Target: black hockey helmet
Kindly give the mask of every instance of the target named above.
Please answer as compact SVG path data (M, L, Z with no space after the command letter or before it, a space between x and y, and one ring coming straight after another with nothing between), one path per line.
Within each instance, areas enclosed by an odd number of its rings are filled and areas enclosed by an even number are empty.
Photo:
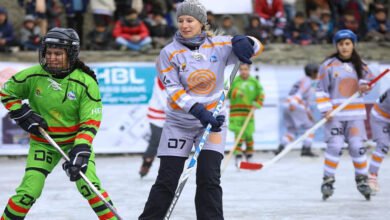
M48 31L46 35L42 40L41 45L39 51L39 61L41 66L48 72L54 76L59 77L64 77L66 76L75 69L75 65L79 54L80 48L80 40L78 35L76 31L70 28L61 28L55 27ZM68 64L67 67L61 68L52 68L48 67L46 59L46 52L47 48L64 48L66 52L68 60Z
M315 73L316 75L318 72L318 70L319 66L317 64L313 63L308 63L310 64L305 65L304 69L305 73L305 75L309 77L313 77Z

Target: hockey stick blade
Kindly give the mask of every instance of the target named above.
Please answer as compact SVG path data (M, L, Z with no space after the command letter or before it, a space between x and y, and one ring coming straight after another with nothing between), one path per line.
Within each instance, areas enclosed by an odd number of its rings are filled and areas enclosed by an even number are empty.
M248 170L253 170L253 171L262 169L263 168L263 164L259 163L254 163L243 161L241 161L239 165L240 170L241 169Z

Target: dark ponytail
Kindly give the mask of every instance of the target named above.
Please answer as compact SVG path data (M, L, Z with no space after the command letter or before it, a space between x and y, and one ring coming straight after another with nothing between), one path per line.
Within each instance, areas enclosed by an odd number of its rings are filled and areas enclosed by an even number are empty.
M75 68L80 69L85 73L92 77L96 82L97 84L98 82L95 72L88 66L82 61L78 59L77 59L75 64Z
M350 60L355 69L355 70L357 74L358 79L362 79L363 77L363 62L360 56L354 48L350 59ZM329 56L324 60L326 60L330 58L337 57L340 59L341 59L338 52L335 53Z
M351 61L354 67L358 77L358 79L362 79L363 77L362 69L363 67L363 62L360 56L356 51L354 48L352 53L351 60Z

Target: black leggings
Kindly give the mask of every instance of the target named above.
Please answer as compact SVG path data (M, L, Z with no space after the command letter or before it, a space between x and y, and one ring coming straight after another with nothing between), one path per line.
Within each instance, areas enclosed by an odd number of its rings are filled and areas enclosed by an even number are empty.
M143 155L143 158L153 158L156 156L158 147L160 140L163 128L150 123L151 132L151 136L149 141L148 146L146 150Z
M209 150L202 150L198 158L196 178L196 182L197 186L195 200L196 211L198 220L223 220L222 195L222 189L220 186L220 168L223 155L217 152ZM162 156L160 159L160 166L157 179L155 183L152 187L147 201L145 205L143 213L139 216L139 220L162 220L164 217L169 207L174 195L181 174L183 170L186 158L171 156Z

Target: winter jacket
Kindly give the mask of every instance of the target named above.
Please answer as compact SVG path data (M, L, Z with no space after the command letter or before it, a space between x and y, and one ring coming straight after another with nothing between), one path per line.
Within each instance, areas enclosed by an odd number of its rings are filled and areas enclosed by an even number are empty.
M129 26L124 19L119 19L121 20L117 21L113 30L113 35L115 38L122 37L128 40L130 40L131 36L138 35L142 36L141 37L141 40L149 36L149 31L146 26L143 22L139 20L135 26Z

